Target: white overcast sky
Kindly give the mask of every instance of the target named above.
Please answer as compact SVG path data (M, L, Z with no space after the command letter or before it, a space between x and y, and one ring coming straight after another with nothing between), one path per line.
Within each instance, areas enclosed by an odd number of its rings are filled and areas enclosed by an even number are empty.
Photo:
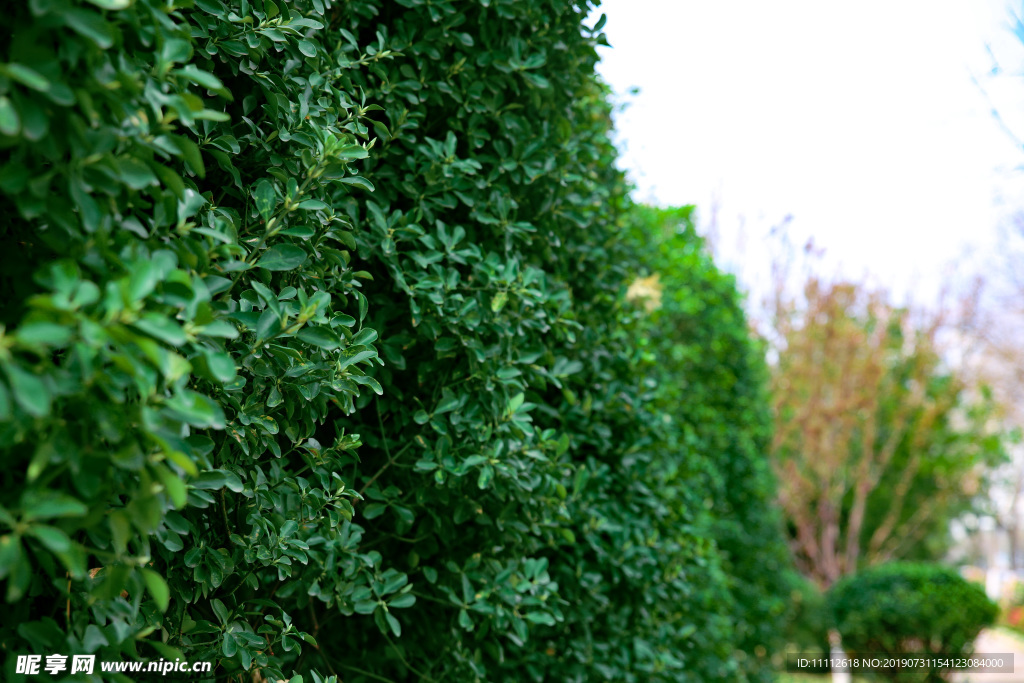
M603 50L599 70L625 108L615 116L622 164L637 187L636 198L662 205L696 204L705 229L716 204L720 258L752 287L767 271L766 234L789 214L791 239L800 245L810 236L827 252L828 266L855 278L870 273L900 298L931 299L943 280L943 266L969 250L992 250L1000 221L1024 203L1024 154L990 114L993 104L1018 136L1024 137L1024 48L1010 32L1012 11L1022 9L1002 0L758 0L605 0L592 17L607 13L606 33L613 48Z

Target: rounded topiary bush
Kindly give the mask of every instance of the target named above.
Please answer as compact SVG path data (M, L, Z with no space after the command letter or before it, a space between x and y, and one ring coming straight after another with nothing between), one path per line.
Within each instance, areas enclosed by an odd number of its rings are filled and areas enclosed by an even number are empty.
M913 563L893 563L869 569L840 581L829 591L828 600L847 653L882 653L893 655L923 652L955 656L966 655L972 651L974 641L981 629L994 623L998 609L981 587L964 579L953 569L936 565ZM918 671L891 671L879 672L892 680L910 680L914 679L940 680L936 671Z

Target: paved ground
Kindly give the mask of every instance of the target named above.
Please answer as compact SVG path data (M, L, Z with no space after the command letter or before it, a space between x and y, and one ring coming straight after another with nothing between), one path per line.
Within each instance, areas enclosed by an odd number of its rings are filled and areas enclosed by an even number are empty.
M1024 683L1024 638L1011 632L1000 629L983 631L976 642L975 649L976 654L983 654L1010 653L1014 654L1014 673L983 673L959 673L954 675L953 683Z

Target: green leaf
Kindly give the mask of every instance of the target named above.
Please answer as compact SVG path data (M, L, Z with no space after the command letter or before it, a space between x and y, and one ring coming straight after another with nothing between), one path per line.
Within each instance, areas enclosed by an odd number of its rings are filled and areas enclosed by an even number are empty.
M34 537L42 543L46 548L55 553L66 553L71 547L71 540L65 532L55 527L44 525L33 525L28 529L28 534Z
M87 0L101 9L113 11L125 9L129 7L133 4L134 0Z
M365 601L356 602L353 606L354 611L359 614L364 614L364 615L373 613L377 609L378 603L374 600L363 600Z
M22 124L22 133L26 139L34 141L42 140L48 132L50 122L48 114L35 98L14 93L16 107L19 113L19 117Z
M354 335L350 343L353 345L366 345L370 344L377 339L378 335L376 331L370 328L364 328Z
M35 417L44 417L49 413L51 397L46 385L36 376L24 370L16 364L10 363L3 366L8 378L15 401L27 413Z
M265 251L255 265L273 271L286 271L295 269L304 264L307 258L307 253L299 246L288 244L279 244Z
M322 348L330 350L335 349L341 346L341 340L338 335L328 328L324 326L317 326L315 327L307 326L298 331L296 336L301 340L309 344Z
M382 503L370 503L363 508L363 517L368 520L374 519L382 515L386 511L388 506Z
M123 157L116 161L121 179L126 184L133 189L139 190L157 184L157 178L153 171L144 163L136 159L129 157Z
M347 177L339 178L338 181L344 184L356 186L367 191L372 192L375 190L374 186L365 178L358 176L349 176Z
M18 327L14 337L18 343L29 347L57 347L65 345L72 337L73 331L65 326L49 322L29 322Z
M504 291L499 291L493 295L490 305L492 312L499 313L505 306L508 300L508 294Z
M386 613L386 619L392 633L397 637L401 637L401 626L397 619L392 615L390 613Z
M434 414L442 414L453 410L459 405L459 399L453 395L449 395L442 398L438 405L434 410Z
M159 464L155 468L158 476L175 508L181 508L185 506L187 502L187 490L185 484L178 475L169 468Z
M525 618L532 623L541 624L551 626L555 625L556 622L553 616L548 613L538 612L530 612L525 614Z
M113 45L113 33L109 24L99 15L91 11L75 8L64 10L63 19L67 26L81 35L93 41L102 49L107 49Z
M264 220L269 220L273 213L276 206L277 200L276 192L272 183L268 180L262 179L256 185L253 191L253 196L255 203L257 209Z
M214 377L224 383L228 383L234 380L237 376L237 372L235 364L233 360L229 354L217 351L205 350L204 353L207 365Z
M124 509L119 509L110 511L107 516L107 521L111 534L111 538L116 554L122 554L126 552L128 542L131 540L131 524L129 516Z
M143 576L147 589L154 600L161 613L166 612L169 605L170 591L165 579L155 571L144 568L140 570Z
M357 145L347 145L340 148L335 151L335 155L339 158L347 160L356 160L368 158L369 154L368 151L361 145L355 144Z
M378 609L373 612L374 621L378 628L382 633L386 634L389 628L385 620L385 613L383 609Z
M8 586L6 598L9 603L15 602L21 599L31 582L33 574L32 566L25 554L21 549L20 542L18 542L17 551L12 560L9 572Z
M233 472L221 469L203 471L191 484L194 488L206 490L217 490L225 487L236 493L240 493L244 490L244 486L238 475Z
M10 136L16 136L20 130L21 125L18 113L11 101L6 95L0 95L0 133Z
M220 406L204 395L191 391L185 390L166 401L166 405L183 420L189 424L199 427L211 427L220 429L224 427L224 415Z
M282 322L279 313L268 307L259 317L257 321L255 330L260 340L268 340L276 336L282 329Z
M44 76L33 69L24 65L16 63L9 63L4 65L0 66L0 72L14 80L31 89L46 93L50 88L51 84Z
M385 124L377 120L373 120L372 123L376 136L382 140L387 141L392 139L392 134Z
M550 81L545 77L533 72L521 72L522 76L530 83L535 86L542 89L549 89L551 85Z
M229 632L224 632L222 638L222 652L225 657L230 658L236 654L238 649L238 645L233 633Z
M494 476L494 471L493 467L489 465L485 465L480 471L477 484L480 489L484 489L488 488Z
M416 597L411 593L403 593L388 601L389 608L404 608L411 607L416 601Z
M0 536L0 580L5 578L20 559L22 552L20 538L16 534L10 533Z
M371 377L354 375L350 378L359 384L368 386L378 395L383 395L383 388L377 380Z
M176 347L184 345L187 340L184 330L175 322L162 315L155 313L147 313L133 324L135 328L159 340Z
M80 218L87 233L93 233L97 231L102 221L103 215L96 201L86 191L83 182L79 179L72 179L69 184L71 197L77 206Z
M190 58L192 53L192 49L189 43L181 39L173 38L165 41L160 51L160 60L168 65L174 63L182 63L187 62Z
M209 602L219 622L223 625L227 625L230 617L230 612L221 600L216 598Z
M179 74L196 84L213 91L228 93L222 82L214 75L210 73L199 69L193 64L189 64L182 68L175 70L173 73Z
M281 234L299 237L305 239L313 237L317 232L310 226L295 226L281 231Z
M205 178L205 166L199 146L193 141L183 136L176 135L171 137L175 145L180 151L183 158L192 170L201 178Z
M459 625L464 629L468 631L472 631L474 629L474 625L466 609L461 609L459 613L458 620Z
M133 304L140 302L154 290L160 281L161 274L154 261L147 259L137 261L132 264L129 282L129 298Z
M232 339L238 338L239 334L237 328L229 322L224 320L217 320L206 325L201 329L200 334L205 336Z
M23 518L27 521L71 517L80 517L85 515L89 509L81 501L63 494L53 494L41 497L30 496L23 502L22 511Z

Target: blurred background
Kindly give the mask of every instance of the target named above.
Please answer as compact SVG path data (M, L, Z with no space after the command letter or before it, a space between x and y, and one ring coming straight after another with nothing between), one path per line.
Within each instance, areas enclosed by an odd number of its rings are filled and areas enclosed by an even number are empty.
M620 108L615 119L622 163L636 187L635 198L661 205L696 204L702 229L713 237L719 259L740 275L743 285L754 290L767 281L766 239L784 223L797 244L812 238L826 250L827 267L848 277L877 279L898 297L932 301L942 287L948 263L990 258L1021 208L1024 185L1019 137L1024 136L1024 81L1020 78L1024 55L1014 6L1004 0L870 1L854 5L796 1L777 3L705 3L656 0L609 0L596 11L607 14L606 34L613 49L604 49L599 71L611 87Z
M1022 4L995 0L732 3L607 0L594 14L606 13L608 43L599 70L612 91L620 161L640 202L662 208L694 206L692 218L721 266L736 276L753 326L764 341L771 371L776 430L772 456L794 557L812 596L860 568L897 560L923 560L952 566L1002 604L1002 629L1024 629L1024 389L1024 28ZM814 626L810 611L797 619Z

